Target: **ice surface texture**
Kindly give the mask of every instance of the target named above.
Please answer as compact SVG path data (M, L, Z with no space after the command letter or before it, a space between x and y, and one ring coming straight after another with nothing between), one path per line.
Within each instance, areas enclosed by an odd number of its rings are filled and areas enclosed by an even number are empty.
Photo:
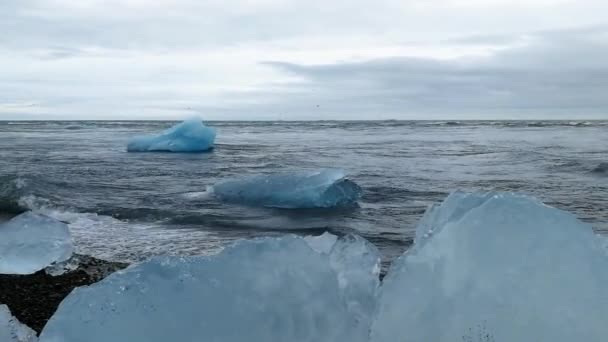
M595 235L590 226L577 220L573 215L547 206L532 198L507 193L471 194L457 192L449 196L441 205L431 208L420 223L414 247L393 264L382 286L378 312L372 327L372 342L415 341L453 342L458 341L532 342L537 341L569 342L574 341L598 342L608 340L608 288L608 259L600 238Z
M9 309L6 305L0 305L0 342L34 342L38 340L35 331L34 331L25 325L21 324L15 317L13 317Z
M210 150L213 146L216 133L214 128L205 126L199 118L191 118L168 129L157 135L137 136L130 139L128 143L127 150L131 152L159 151L174 152L198 152Z
M369 305L377 287L379 255L375 247L363 240L352 236L337 240L328 253L320 253L312 249L303 238L289 236L281 238L269 238L239 242L216 256L179 258L175 257L157 258L118 272L93 285L76 289L64 300L41 334L41 341L51 342L123 342L211 341L232 342L308 341L312 342L367 341L372 309ZM342 244L353 246L352 250L342 248ZM350 270L352 264L359 265L356 271ZM322 245L332 244L328 241Z
M72 254L73 247L68 227L66 224L48 217L30 212L26 212L0 225L0 274L30 274L45 268L53 263L68 260Z
M299 238L292 236L243 241L215 256L154 259L117 273L90 287L77 289L65 299L42 333L42 342L170 341L267 342L271 341L452 342L570 342L574 341L603 342L608 339L608 258L605 239L595 235L589 226L568 213L546 206L533 198L507 193L472 194L455 192L439 205L431 207L419 224L415 245L393 264L381 287L378 280L379 254L375 247L360 237L349 235L339 238L327 233L318 237Z
M254 176L235 180L230 180L216 185L212 188L215 196L224 201L229 202L280 208L322 208L355 206L361 194L361 189L358 185L346 178L346 174L342 170L328 169L313 171L288 172L275 174Z

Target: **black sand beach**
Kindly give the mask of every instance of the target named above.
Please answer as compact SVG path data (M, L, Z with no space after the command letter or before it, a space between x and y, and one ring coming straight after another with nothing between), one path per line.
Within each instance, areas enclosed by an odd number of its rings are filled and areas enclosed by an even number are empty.
M25 324L37 332L40 333L46 323L54 313L61 302L75 287L90 285L104 278L115 271L125 268L129 264L106 261L83 255L77 255L80 263L76 270L57 276L51 276L43 270L31 275L0 275L0 304L6 304L14 315L21 323Z

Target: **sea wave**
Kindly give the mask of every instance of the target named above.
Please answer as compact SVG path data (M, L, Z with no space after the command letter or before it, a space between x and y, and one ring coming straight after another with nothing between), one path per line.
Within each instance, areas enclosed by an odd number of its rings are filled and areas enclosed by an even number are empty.
M11 176L0 177L0 213L5 214L19 214L29 209L20 202L20 199L24 194L28 183L26 179L16 176L10 177Z

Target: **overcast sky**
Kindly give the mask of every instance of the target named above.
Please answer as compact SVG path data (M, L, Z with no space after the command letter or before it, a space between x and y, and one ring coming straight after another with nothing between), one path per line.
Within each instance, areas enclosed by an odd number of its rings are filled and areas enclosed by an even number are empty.
M207 120L238 119L506 119L538 118L561 119L608 118L608 1L602 0L170 0L0 0L0 119L163 119L182 118L198 114Z

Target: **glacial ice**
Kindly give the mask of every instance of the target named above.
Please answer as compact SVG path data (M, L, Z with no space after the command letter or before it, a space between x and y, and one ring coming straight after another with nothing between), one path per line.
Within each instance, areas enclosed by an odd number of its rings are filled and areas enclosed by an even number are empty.
M356 183L346 178L344 171L333 169L321 169L323 170L311 171L288 172L266 175L258 175L235 180L229 180L213 186L214 195L222 201L279 208L324 208L354 206L361 195L361 189Z
M384 342L400 340L445 342L464 341L507 341L530 342L540 341L565 342L577 341L598 342L608 340L608 288L608 258L602 246L602 240L596 237L590 226L577 220L573 215L545 205L529 197L506 193L470 194L456 192L448 197L443 203L430 209L419 226L415 245L394 263L383 283L371 332L371 342Z
M34 273L54 263L68 260L74 251L69 230L66 224L48 217L30 212L25 212L0 225L0 274L29 274Z
M348 235L339 238L328 233L315 237L290 236L241 241L214 256L181 258L177 257L157 258L118 272L94 285L74 290L62 303L41 334L41 342L112 341L222 341L321 341L390 342L397 341L470 342L607 341L608 291L608 239L594 235L590 226L577 220L573 215L548 206L530 197L508 193L471 193L455 192L441 203L430 208L419 223L414 245L395 262L381 285L378 279L380 255L376 248L361 237Z
M20 323L17 318L13 317L9 309L6 305L0 305L0 342L36 342L38 339L35 331L34 331L25 325Z
M156 135L137 136L130 139L126 151L133 152L157 151L176 152L198 152L210 150L213 146L216 134L215 129L204 125L202 121L198 118L191 118L180 123Z
M168 257L156 258L113 274L96 284L76 289L64 300L41 334L40 340L46 342L122 342L188 341L255 342L284 341L334 342L339 341L366 342L378 283L377 273L379 257L376 248L361 238L349 236L338 239L326 235L321 237L327 247L334 240L329 252L316 252L304 238L292 236L241 241L214 256L200 257ZM351 265L358 265L354 271Z

